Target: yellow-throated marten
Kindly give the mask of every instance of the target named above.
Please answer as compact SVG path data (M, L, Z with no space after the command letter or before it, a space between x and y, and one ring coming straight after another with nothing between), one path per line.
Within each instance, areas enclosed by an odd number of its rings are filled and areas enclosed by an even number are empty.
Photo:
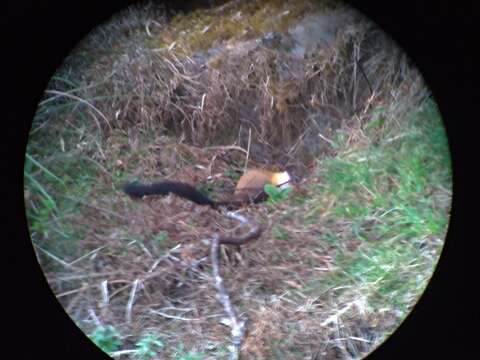
M237 184L233 195L228 199L217 201L211 199L189 184L175 181L165 181L148 184L144 184L136 182L127 184L123 187L123 191L127 194L133 197L142 197L148 195L165 195L172 193L176 195L189 200L200 205L208 205L214 208L221 206L239 206L251 203L255 203L264 199L264 185L269 184L282 188L289 187L291 179L288 172L276 172L260 169L253 169L247 171L242 175Z

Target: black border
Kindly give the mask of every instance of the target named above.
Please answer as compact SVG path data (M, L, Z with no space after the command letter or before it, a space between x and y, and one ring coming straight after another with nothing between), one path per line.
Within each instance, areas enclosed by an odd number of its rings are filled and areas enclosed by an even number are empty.
M10 350L16 358L83 359L108 358L92 345L72 322L54 298L36 261L27 232L23 201L23 160L28 132L35 110L49 79L62 60L89 30L132 1L120 0L84 1L9 1L3 4L0 34L7 35L2 43L2 96L3 138L1 142L2 152L2 218L5 222L2 230L3 252L4 277L8 281L2 285L2 298L8 302L2 308L8 318L3 327L7 334L2 351ZM476 233L472 233L470 244L468 225L476 222L466 220L471 213L467 208L473 189L467 185L467 180L473 177L477 160L467 161L467 156L476 153L475 130L470 131L472 137L468 139L467 124L471 126L479 118L474 108L478 93L475 78L477 73L474 48L478 42L477 24L479 9L475 2L449 1L350 1L396 39L418 66L433 92L445 121L452 153L454 172L454 193L451 223L441 260L426 292L413 311L390 339L370 355L369 359L463 358L476 346L470 341L468 324L479 318L478 308L468 301L473 290L468 290L477 282L469 281L475 263L467 256L476 254L472 248Z

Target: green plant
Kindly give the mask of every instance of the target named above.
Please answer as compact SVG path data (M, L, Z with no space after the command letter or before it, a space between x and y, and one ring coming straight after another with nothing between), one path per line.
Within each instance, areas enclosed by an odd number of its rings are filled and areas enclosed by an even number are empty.
M286 199L293 189L290 187L282 189L271 184L265 184L264 189L265 193L269 196L268 201L270 203L277 203Z
M241 177L239 173L234 170L230 169L226 169L228 170L225 170L224 175L229 178L236 182L238 182L238 181L240 178Z
M48 234L48 226L45 226L48 222L51 216L58 208L57 203L49 191L48 187L44 184L41 178L43 176L47 179L54 181L58 184L64 185L64 182L38 161L29 154L25 155L24 175L25 181L25 187L28 192L27 198L36 199L36 207L32 207L31 217L33 221L31 221L31 231L36 232L47 238Z
M198 352L194 351L190 351L186 352L184 345L185 344L180 344L176 350L174 354L174 359L177 360L202 360L205 358L205 354Z
M169 236L168 232L164 231L160 231L153 239L153 242L156 247L161 248L162 245L168 240Z
M164 346L163 342L159 338L157 335L149 333L143 337L136 343L137 351L135 357L143 360L152 358L156 355L158 350Z
M56 209L57 205L45 186L37 179L35 173L44 174L48 178L57 181L60 185L65 185L64 181L62 180L30 155L28 152L25 156L24 176L26 180L26 185L33 193L38 193L41 200L42 204L50 210ZM35 168L39 170L35 172Z
M203 360L205 357L206 356L202 353L191 351L187 353L180 353L176 355L176 360Z
M214 195L214 188L212 183L205 183L197 186L198 190L205 195L210 197Z
M290 235L288 231L283 228L279 227L280 226L276 226L272 228L272 233L275 238L279 240L288 240L290 237Z
M122 343L120 335L113 326L109 325L105 326L100 326L96 327L94 331L88 337L101 349L106 353L110 353L118 350Z

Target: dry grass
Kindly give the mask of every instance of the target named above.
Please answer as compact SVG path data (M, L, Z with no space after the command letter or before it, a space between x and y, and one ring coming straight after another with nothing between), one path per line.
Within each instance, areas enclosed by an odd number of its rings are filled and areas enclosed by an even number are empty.
M411 83L406 70L407 60L398 58L394 46L369 23L349 13L355 25L341 29L333 45L320 51L301 61L289 52L258 45L254 39L241 42L232 47L225 43L209 51L185 57L180 44L170 51L151 49L145 43L182 29L173 24L173 29L162 26L164 18L145 19L147 12L140 12L138 16L124 15L104 30L97 31L71 56L66 65L76 69L83 75L81 79L70 76L69 81L82 83L72 89L59 75L50 85L57 92L46 100L51 105L77 97L90 107L83 115L89 117L100 131L98 142L108 138L116 129L124 135L136 137L136 133L160 133L176 136L190 145L199 146L234 144L246 148L250 137L250 157L259 163L283 167L294 164L302 171L319 155L332 154L331 144L328 140L333 132L354 114L361 114L378 104L401 84ZM375 91L372 97L353 57L361 58L367 76ZM284 8L266 6L262 10L268 19ZM277 27L273 24L261 31L274 31ZM120 38L108 37L109 33L121 34ZM317 141L319 131L324 137L324 141ZM96 102L101 103L101 111L94 107ZM284 6L296 8L287 2ZM151 36L146 35L145 27Z
M287 202L245 208L243 214L262 223L267 228L259 240L238 249L222 248L222 270L237 311L248 318L248 333L241 352L246 359L346 359L362 357L394 330L422 292L440 253L450 199L449 179L422 187L429 174L420 173L423 155L442 152L421 148L418 163L408 163L404 147L395 147L404 140L413 149L418 131L407 118L424 105L428 92L419 74L388 38L361 17L347 10L348 26L341 27L332 44L300 60L288 50L288 44L259 46L255 39L270 31L282 31L309 12L330 8L330 2L317 7L305 0L295 8L289 1L240 2L212 13L202 10L168 21L160 8L151 5L129 9L89 36L75 51L52 80L34 121L28 150L26 204L33 243L53 291L76 323L88 334L100 325L113 325L123 339L117 358L131 358L135 345L145 334L156 333L164 344L152 358L226 358L229 330L218 321L224 317L212 283L208 240L212 234L229 231L235 224L217 212L174 197L131 200L118 191L124 180L169 178L194 183L217 198L230 193L244 166L291 167L303 179ZM204 31L207 21L219 32L226 26L225 38L212 35L199 43L198 31ZM245 32L239 31L238 12L249 19ZM372 94L355 59L360 59L373 90ZM385 262L406 270L393 277ZM405 173L390 172L390 167L405 162ZM441 161L430 170L433 175L449 165ZM361 164L376 158L387 159L366 168ZM412 211L386 211L412 203ZM368 169L376 170L377 182L361 182L372 177ZM288 19L272 20L291 8ZM412 223L397 228L406 219ZM429 218L445 221L439 225ZM181 38L178 33L191 29Z

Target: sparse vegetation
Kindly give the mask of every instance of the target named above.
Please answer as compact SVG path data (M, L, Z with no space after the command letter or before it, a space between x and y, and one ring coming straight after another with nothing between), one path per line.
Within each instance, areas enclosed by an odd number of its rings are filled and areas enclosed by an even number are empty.
M183 353L181 352L176 354L175 360L201 360L205 359L205 355L204 354L192 351L191 351L187 353Z
M238 312L248 317L248 335L241 351L245 359L347 359L363 357L394 331L421 295L439 258L447 228L451 194L451 178L448 145L438 109L416 69L392 42L369 22L334 1L271 1L223 1L219 6L173 17L169 22L161 8L151 3L130 8L93 33L76 49L53 78L34 118L25 161L25 201L31 236L39 261L53 290L68 313L102 350L120 359L227 359L228 330L221 322L223 309L214 296L206 239L234 228L232 221L213 210L171 196L133 201L119 191L124 181L172 179L193 183L213 197L231 193L245 166L292 167L302 180L292 192L266 186L271 201L242 210L243 214L262 223L265 229L260 239L243 247L240 253L228 248L221 251L222 272ZM326 43L301 56L294 52L288 30L317 14L347 19ZM372 93L355 60L359 58L371 85Z
M293 190L291 187L282 189L278 187L274 186L270 184L266 184L264 188L265 193L269 196L267 201L271 203L276 203L281 201L287 198L288 196Z
M113 326L108 325L106 326L100 326L96 327L94 331L89 336L92 341L100 348L106 353L110 353L116 351L122 344L120 336Z
M158 350L162 348L164 345L157 335L153 334L147 334L136 343L137 351L135 355L138 359L145 360L153 359L157 354Z

